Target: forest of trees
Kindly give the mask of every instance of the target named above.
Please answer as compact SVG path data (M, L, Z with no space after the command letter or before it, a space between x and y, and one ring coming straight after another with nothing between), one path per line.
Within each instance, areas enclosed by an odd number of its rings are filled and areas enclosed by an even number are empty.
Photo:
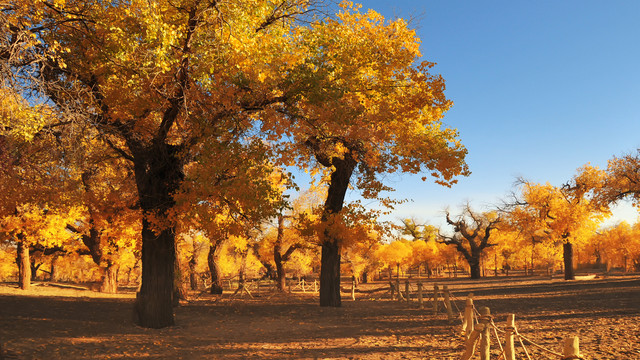
M100 291L116 292L119 285L139 286L134 312L139 326L157 328L174 325L173 305L183 286L220 293L224 278L270 277L284 290L285 277L315 275L320 279L320 306L340 306L340 275L352 275L363 281L387 273L419 267L428 275L459 269L478 279L485 270L555 271L559 263L570 280L576 263L633 270L640 260L639 226L624 223L603 230L600 225L616 202L630 199L637 205L640 192L640 153L613 158L606 169L584 166L568 183L557 186L522 181L514 196L498 208L479 212L469 206L445 215L450 229L439 229L407 219L393 225L379 220L390 213L398 200L386 198L385 175L398 172L422 175L444 186L454 186L458 177L471 175L465 162L466 152L456 129L445 126L442 119L453 103L444 96L444 78L429 72L434 64L420 61L419 39L403 19L388 21L374 11L361 12L358 6L345 2L335 9L329 2L292 0L242 2L207 0L147 1L10 0L1 5L0 72L0 273L1 280L17 279L22 289L29 289L31 279L100 283ZM344 202L349 188L389 210L370 209L357 202ZM314 179L314 184L297 184L292 172L307 171Z

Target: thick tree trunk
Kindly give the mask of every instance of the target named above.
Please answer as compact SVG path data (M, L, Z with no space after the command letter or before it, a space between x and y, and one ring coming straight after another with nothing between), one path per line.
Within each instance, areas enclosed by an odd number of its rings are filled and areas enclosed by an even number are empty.
M321 266L320 283L320 306L341 307L340 282L340 253L338 244L334 242L326 242L322 244Z
M575 274L573 264L573 248L572 243L567 241L563 245L563 250L564 270L565 280L575 280Z
M135 319L137 324L143 327L154 328L160 328L174 325L173 306L174 278L175 244L173 229L166 229L156 233L150 223L144 218L142 234L142 284L136 300L135 309Z
M470 278L473 279L480 279L482 276L481 272L481 268L480 253L472 253L470 258L467 259L470 269Z
M17 242L17 256L16 261L18 266L19 272L19 277L18 281L20 289L25 290L29 290L31 283L31 265L29 251L29 247L23 240Z
M104 272L100 289L100 292L113 294L117 293L118 283L117 278L119 266L108 260L107 265L104 269Z
M481 276L481 271L480 264L478 263L470 263L470 278L473 279L479 279L483 276Z
M213 294L219 295L223 293L222 280L221 275L221 271L219 266L218 257L219 250L222 246L222 242L218 241L211 245L209 251L208 258L208 265L211 277L211 286L210 293Z
M176 255L175 238L175 224L169 216L169 212L175 204L172 195L179 187L184 177L182 171L182 164L177 155L177 149L167 144L155 142L148 147L141 147L141 144L129 142L129 146L134 156L134 168L140 204L143 212L142 235L142 283L134 308L134 319L141 327L160 328L174 325L173 305L174 279L174 271Z

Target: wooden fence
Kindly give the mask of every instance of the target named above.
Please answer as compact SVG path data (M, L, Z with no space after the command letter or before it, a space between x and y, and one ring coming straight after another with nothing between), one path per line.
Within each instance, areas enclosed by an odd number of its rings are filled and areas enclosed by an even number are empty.
M551 359L569 360L584 359L579 350L579 338L575 336L564 338L562 353L550 350L536 343L519 333L515 324L515 314L509 314L502 330L495 324L489 308L483 307L476 309L472 293L467 296L464 309L458 309L454 296L446 284L441 287L434 283L432 291L425 289L421 281L416 282L415 286L407 279L402 290L400 280L396 278L395 283L380 288L364 291L357 291L361 293L370 293L388 291L394 300L408 302L415 298L420 309L430 309L436 316L441 310L447 315L447 319L452 323L456 318L456 313L461 322L461 336L464 342L464 351L461 356L460 360L469 360L478 352L481 360L490 360L491 341L493 336L500 350L500 355L494 360L515 360L517 353L515 346L517 341L525 355L517 358L533 360L524 343L537 348L549 355ZM253 281L238 285L233 296L246 294L253 298L252 293L274 290L275 282ZM318 292L319 288L317 281L309 282L303 279L293 282L287 281L288 292ZM341 288L342 292L350 293L352 299L356 301L356 281L352 280L351 289ZM227 287L232 288L235 284L229 279ZM503 334L502 339L499 334Z
M418 281L415 287L417 300L421 310L427 307L425 298L429 297L431 302L431 309L434 314L438 314L441 303L449 321L454 321L454 311L462 322L461 329L461 335L464 341L464 351L460 360L470 360L478 351L481 360L490 360L491 339L493 335L501 353L495 360L516 360L516 350L515 345L517 340L524 354L518 358L533 360L525 344L535 347L548 354L551 359L569 360L584 359L579 350L579 338L575 336L564 338L562 353L550 350L536 343L519 333L515 324L515 314L509 314L504 325L504 329L500 329L495 323L488 307L482 307L477 311L474 304L473 294L469 294L465 302L464 310L457 309L456 301L452 301L453 295L446 284L440 289L439 285L434 284L432 293L424 291L422 282ZM396 279L395 286L390 287L394 298L400 301L411 301L412 293L412 287L408 279L404 285L404 292L401 291L400 282ZM504 334L502 339L498 333Z

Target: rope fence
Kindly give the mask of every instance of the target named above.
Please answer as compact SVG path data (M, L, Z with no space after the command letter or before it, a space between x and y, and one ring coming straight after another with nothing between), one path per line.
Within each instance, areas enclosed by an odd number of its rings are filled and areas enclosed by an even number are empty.
M515 314L508 314L507 318L501 329L497 326L488 307L482 307L476 309L472 292L464 301L465 307L461 310L457 305L463 301L455 297L447 285L441 287L435 283L432 291L428 291L420 281L412 285L408 279L404 284L404 289L401 288L400 280L396 278L395 282L383 287L367 290L356 289L356 281L352 280L350 289L342 287L341 292L350 293L352 300L356 300L356 293L372 294L378 292L388 292L393 300L401 302L410 302L415 298L420 309L431 310L435 316L441 311L447 315L448 322L453 322L457 317L461 324L461 335L464 341L464 350L460 358L462 360L470 360L478 352L481 360L490 360L491 341L493 336L499 349L499 356L494 360L515 360L517 353L515 345L518 344L524 356L518 357L529 360L533 360L527 346L536 347L547 359L571 360L584 359L579 350L579 338L575 336L564 338L562 353L551 350L533 341L520 333L515 324ZM252 292L257 293L275 287L275 283L271 281L265 284L260 281L239 283L232 297L245 294L253 298ZM295 291L317 293L320 287L317 281L309 282L301 279L296 282L287 282L289 292ZM232 279L225 279L228 283L228 287L232 287Z
M528 360L533 360L527 346L531 346L541 350L543 355L548 359L571 360L584 359L579 349L579 339L576 335L564 339L561 353L549 349L535 342L518 332L515 322L515 314L508 314L502 330L497 326L488 307L475 308L472 292L466 297L464 310L457 307L457 302L462 302L454 297L446 284L440 289L439 285L435 284L431 293L425 293L422 282L417 282L415 288L417 292L417 299L420 309L426 309L425 298L429 298L434 316L439 313L441 303L450 323L455 319L454 313L458 314L458 318L461 322L461 335L464 340L464 350L460 358L462 360L469 360L478 352L481 360L490 360L490 354L492 337L494 338L499 349L499 356L494 360L515 360L517 353L515 346L517 340L524 357ZM410 301L412 287L407 279L404 288L404 294L400 289L400 281L396 279L395 286L392 286L392 298L399 301Z

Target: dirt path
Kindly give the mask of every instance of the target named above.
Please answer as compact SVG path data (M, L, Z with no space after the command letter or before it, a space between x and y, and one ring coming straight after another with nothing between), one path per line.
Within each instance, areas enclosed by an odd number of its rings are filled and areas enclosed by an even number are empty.
M320 308L314 296L265 294L255 299L237 299L203 296L176 309L177 327L152 331L131 325L132 294L106 297L94 292L71 289L52 289L48 287L35 287L25 294L11 285L0 285L0 340L9 358L28 359L283 359L458 359L461 353L460 322L450 324L444 315L433 315L430 310L419 310L415 302L410 304L381 299L344 300L342 308ZM438 284L448 284L456 296L456 304L462 309L466 293L474 292L476 306L489 306L499 327L509 313L515 313L518 330L534 341L555 351L560 351L562 338L578 334L585 359L640 359L640 275L569 282L537 278L505 279L487 279L480 282L442 280ZM537 348L526 346L535 359L546 359ZM499 354L498 346L493 345L495 356Z

